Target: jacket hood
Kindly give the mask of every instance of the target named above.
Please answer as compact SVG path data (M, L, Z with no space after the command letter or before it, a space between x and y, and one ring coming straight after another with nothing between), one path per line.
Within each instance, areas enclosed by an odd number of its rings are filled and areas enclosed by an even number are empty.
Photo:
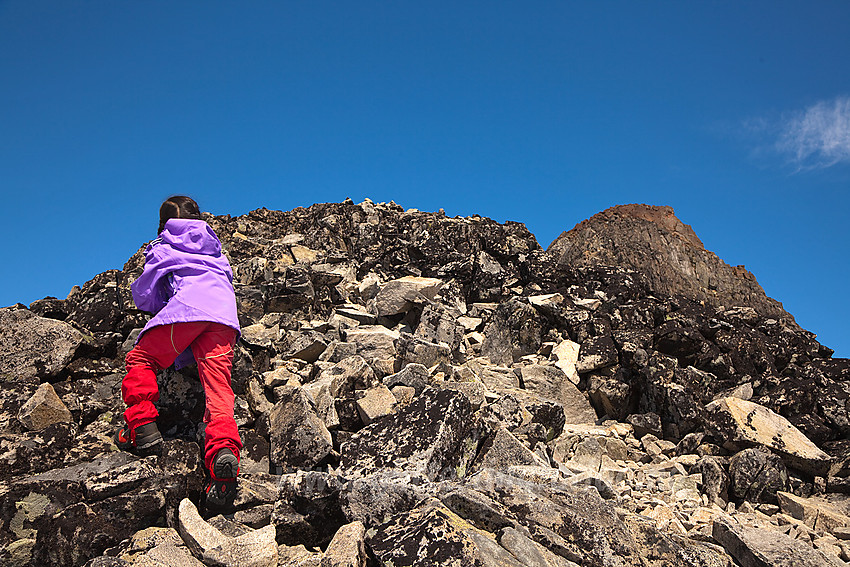
M163 230L159 235L163 242L168 244L179 250L192 253L216 256L221 253L221 243L209 225L204 220L184 219L173 218L167 221Z

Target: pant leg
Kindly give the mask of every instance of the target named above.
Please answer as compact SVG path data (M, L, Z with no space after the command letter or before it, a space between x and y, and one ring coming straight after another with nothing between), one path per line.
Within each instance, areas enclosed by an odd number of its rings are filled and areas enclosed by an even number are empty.
M125 420L129 427L134 428L156 420L158 413L154 405L159 398L156 374L173 363L176 357L187 348L198 335L210 323L178 323L154 327L146 331L134 348L128 353L125 359L127 372L122 382L122 396L127 408L124 414Z
M205 424L205 462L207 469L211 470L213 460L218 451L224 448L232 450L238 459L242 446L234 416L235 397L231 385L231 372L234 353L233 348L237 334L234 329L217 323L210 323L206 330L198 336L192 344L192 351L198 365L199 376L205 391L206 399Z

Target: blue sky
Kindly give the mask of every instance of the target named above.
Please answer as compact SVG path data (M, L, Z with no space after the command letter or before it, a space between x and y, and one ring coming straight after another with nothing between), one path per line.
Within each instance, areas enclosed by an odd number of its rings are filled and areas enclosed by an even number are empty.
M173 193L189 193L210 213L238 215L262 206L281 210L344 199L394 201L406 207L524 222L545 248L562 231L611 205L637 202L671 206L711 250L731 265L745 264L765 289L838 356L850 356L850 301L847 297L850 177L850 2L384 2L62 1L0 0L0 185L4 207L0 306L59 296L108 268L118 268L155 231L159 203Z

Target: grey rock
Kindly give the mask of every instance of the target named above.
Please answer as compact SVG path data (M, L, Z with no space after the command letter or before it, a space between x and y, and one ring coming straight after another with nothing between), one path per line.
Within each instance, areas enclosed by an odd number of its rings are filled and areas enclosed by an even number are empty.
M284 387L279 399L270 415L270 462L284 470L290 470L299 467L311 467L322 461L333 449L332 439L329 431L306 395L299 387Z
M607 415L609 419L614 419L620 421L625 421L627 416L633 409L634 404L631 384L620 380L617 375L613 376L606 376L595 372L588 375L586 390L591 401L598 412L603 415Z
M702 474L702 491L712 500L719 498L723 500L727 500L728 477L718 458L710 456L702 456L690 470L691 474ZM743 490L743 495L736 494L736 498L748 499L747 490ZM739 476L737 480L742 481L744 476ZM740 485L739 488L745 488ZM763 491L759 490L759 494ZM757 497L755 501L759 501Z
M486 401L487 391L484 385L477 381L456 381L451 380L435 382L434 386L441 389L448 389L458 391L464 394L470 401L473 411L477 411Z
M813 549L801 541L792 538L778 531L761 529L740 525L731 520L719 518L713 522L712 536L743 567L834 567L835 563L829 560L821 551Z
M244 326L241 330L241 339L248 344L255 347L269 347L279 339L280 331L276 324L274 327L267 327L260 323Z
M323 361L336 363L350 356L353 356L357 354L357 345L353 343L338 341L331 341L319 357L319 361Z
M322 555L321 551L311 551L301 544L295 546L279 545L278 550L278 567L320 567Z
M357 353L369 361L377 359L395 358L396 354L395 342L399 339L399 332L388 329L380 325L362 326L352 329L347 329L342 333L346 342L355 344Z
M345 485L339 495L341 509L348 520L361 522L368 527L372 527L387 521L390 517L410 510L427 497L431 488L428 479L422 474L390 469L360 478L356 478Z
M184 543L179 534L174 528L151 527L142 530L134 534L118 546L118 557L114 558L126 565L132 565L136 567L202 567L203 563L194 557Z
M248 380L246 395L246 399L252 412L258 415L270 415L273 405L266 396L262 386L257 378L252 378Z
M551 356L555 361L555 365L563 371L570 381L574 384L578 384L580 380L576 367L578 360L580 345L570 340L564 340L557 344L553 349Z
M442 280L434 278L426 278L411 276L406 276L398 279L389 281L381 285L375 300L375 307L379 316L395 315L409 311L416 304L426 303L435 297L444 284Z
M491 363L509 365L523 356L537 352L542 344L543 320L534 307L517 299L511 299L499 304L484 330L485 339L481 347L481 356L489 359Z
M344 359L329 369L323 372L323 376L331 378L330 389L330 394L335 398L353 397L355 390L364 390L378 384L377 379L373 370L362 356L356 355Z
M831 457L819 448L785 418L758 404L733 397L728 397L709 403L706 408L710 414L706 426L720 439L724 439L724 447L730 450L734 450L750 446L761 446L769 449L780 455L788 466L813 475L823 475L830 469Z
M8 479L14 476L29 474L38 474L54 468L62 467L65 463L65 459L76 443L76 429L72 424L64 423L57 423L37 431L31 431L20 434L7 433L0 436L0 479Z
M595 488L552 485L543 486L493 471L485 470L466 479L466 486L483 494L500 503L528 529L536 541L572 561L591 566L637 565L641 563L640 555L627 529L609 504L602 499ZM528 502L534 502L534 506L529 506Z
M252 531L235 538L226 536L201 518L195 507L187 498L180 502L178 518L178 531L190 550L206 564L225 567L276 567L278 563L278 551L275 539L275 529L271 525L259 530Z
M127 492L142 484L145 480L159 476L161 472L156 465L157 457L149 457L142 460L133 461L124 465L90 476L84 480L83 484L86 496L89 501L96 501Z
M0 375L5 380L24 380L28 378L48 378L56 375L70 363L80 346L91 340L65 322L40 317L25 309L10 307L0 309Z
M648 412L644 414L633 414L628 417L627 421L633 426L635 436L639 439L645 435L651 434L657 437L663 437L662 424L660 417L653 412Z
M584 394L576 387L560 369L554 366L531 365L520 368L524 388L541 396L558 402L564 409L566 423L577 424L596 424L597 416Z
M396 413L369 426L358 432L342 448L341 470L347 475L368 475L386 468L395 468L424 474L430 481L444 474L451 474L451 470L463 464L457 462L459 448L469 439L468 434L471 423L471 407L467 397L457 392L427 388L423 393Z
M398 385L408 386L414 388L416 395L419 395L431 381L431 377L426 366L418 363L411 363L406 365L397 373L386 376L382 379L383 384L392 389Z
M717 545L657 529L655 520L634 514L626 514L624 521L630 531L641 554L645 567L666 567L673 565L684 567L733 567L733 563L730 557Z
M377 318L375 315L363 310L357 306L353 306L351 307L340 307L335 309L335 313L356 321L360 324L367 325L373 325L377 323Z
M499 544L527 567L577 567L579 565L555 554L520 531L511 527L506 527L498 535Z
M505 428L500 428L487 439L482 446L476 459L472 465L472 472L485 468L500 470L506 472L510 466L517 465L548 466L548 463L544 462Z
M126 493L89 504L83 501L72 504L48 518L38 530L33 563L41 565L80 565L90 558L102 554L105 549L117 544L141 528L155 524L163 517L166 500L166 491L159 488L142 488L137 491Z
M339 528L349 521L344 515L340 503L340 495L344 480L337 475L313 471L300 471L283 475L280 482L278 497L275 502L272 518L277 534L277 541L287 545L295 545L302 544L311 547L325 547Z
M303 333L298 335L290 341L284 355L289 358L296 358L311 363L316 362L327 347L327 343L321 335L317 333Z
M397 346L398 356L396 365L401 368L410 363L418 363L430 368L441 363L449 363L451 359L451 354L450 347L444 343L440 344L429 342L417 336L407 333L401 333Z
M480 565L484 567L521 567L525 565L495 542L490 534L483 532L458 516L435 499L430 499L410 512L396 516L386 523L376 528L375 534L369 536L368 543L382 564L387 566L400 565L420 566L441 565L451 566Z
M485 363L484 359L474 359L466 362L464 366L468 367L482 382L487 387L492 390L497 391L503 389L518 389L520 385L519 377L512 369L503 367L495 366Z
M465 330L463 326L458 320L460 313L455 309L435 302L427 304L424 308L414 334L418 338L426 342L437 344L445 344L451 353L458 354L463 338Z

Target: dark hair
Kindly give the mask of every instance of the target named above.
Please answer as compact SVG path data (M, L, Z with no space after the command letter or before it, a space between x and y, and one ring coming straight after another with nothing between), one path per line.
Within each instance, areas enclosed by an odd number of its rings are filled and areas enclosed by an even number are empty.
M160 206L160 222L157 234L162 232L166 222L170 219L175 218L192 219L199 220L201 217L198 205L191 197L180 195L170 197Z

